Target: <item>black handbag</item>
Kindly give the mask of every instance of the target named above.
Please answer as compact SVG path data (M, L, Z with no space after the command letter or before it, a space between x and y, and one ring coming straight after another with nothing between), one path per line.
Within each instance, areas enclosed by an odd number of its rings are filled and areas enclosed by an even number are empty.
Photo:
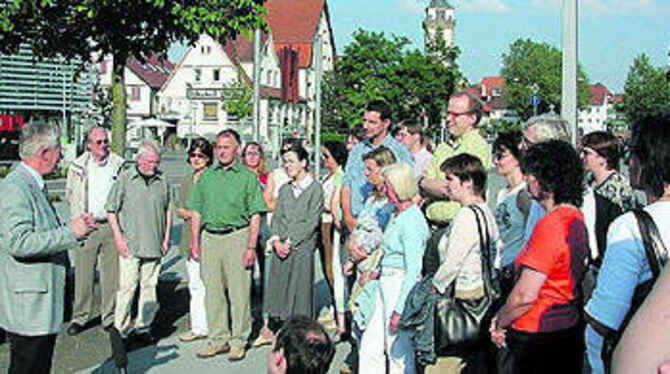
M479 346L488 341L487 332L487 324L491 319L499 298L500 292L497 281L491 278L490 253L490 239L485 214L479 207L472 205L468 207L475 213L479 233L482 273L484 288L484 297L477 299L459 299L454 296L455 288L455 280L450 286L444 296L437 301L435 308L434 346L436 354L442 357L446 356L457 355Z
M663 267L667 259L668 253L666 248L660 237L658 229L650 215L645 211L641 209L637 209L633 211L636 216L647 260L649 264L652 275L650 279L640 284L635 288L631 304L619 328L615 330L604 325L586 313L585 317L587 321L597 333L603 337L603 343L601 352L601 356L606 374L611 372L611 363L614 351L625 329L637 310L642 304L651 290Z

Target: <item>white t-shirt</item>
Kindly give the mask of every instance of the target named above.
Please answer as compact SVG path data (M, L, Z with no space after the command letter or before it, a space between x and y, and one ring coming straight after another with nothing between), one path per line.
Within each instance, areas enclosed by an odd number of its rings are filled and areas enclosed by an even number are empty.
M417 177L422 176L425 170L431 162L433 156L424 146L420 150L412 154L414 159L414 170Z
M88 175L88 194L87 198L88 202L88 212L92 213L95 219L102 219L106 218L105 204L107 200L108 195L116 176L116 171L113 170L108 160L102 165L97 164L92 158L90 158L87 165Z

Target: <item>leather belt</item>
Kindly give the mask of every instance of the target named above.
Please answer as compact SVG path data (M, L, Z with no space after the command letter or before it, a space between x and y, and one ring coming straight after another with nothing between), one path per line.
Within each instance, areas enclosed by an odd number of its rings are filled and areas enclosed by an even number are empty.
M211 234L218 235L225 235L238 231L247 227L248 226L236 227L231 227L233 226L221 229L215 229L205 228L205 231Z

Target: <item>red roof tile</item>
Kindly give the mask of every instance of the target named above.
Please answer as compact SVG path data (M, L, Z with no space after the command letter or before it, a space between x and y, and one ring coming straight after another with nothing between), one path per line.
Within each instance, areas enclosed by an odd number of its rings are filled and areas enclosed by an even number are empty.
M279 53L284 46L291 46L299 51L298 66L302 68L310 66L312 54L312 44L317 28L319 19L322 11L326 5L324 0L269 0L264 4L268 11L265 16L272 32L276 51Z
M623 95L619 94L613 94L609 101L612 105L613 104L623 103L624 101Z
M607 87L600 83L597 83L590 86L591 94L590 105L597 106L603 105L608 98L613 94L609 91Z
M504 78L499 76L494 76L492 77L485 77L481 79L480 85L485 86L486 91L485 96L493 96L493 88L499 87L500 89L504 88L505 82Z
M148 58L144 64L143 64L138 60L132 57L127 60L126 66L142 80L153 88L160 89L176 66L165 58L165 60L159 59L157 55L153 54Z
M223 47L224 52L228 55L229 58L238 60L240 62L253 62L253 39L247 39L247 37L243 35L238 35L236 39L228 41ZM263 32L261 35L261 46L265 45L268 39L268 35Z

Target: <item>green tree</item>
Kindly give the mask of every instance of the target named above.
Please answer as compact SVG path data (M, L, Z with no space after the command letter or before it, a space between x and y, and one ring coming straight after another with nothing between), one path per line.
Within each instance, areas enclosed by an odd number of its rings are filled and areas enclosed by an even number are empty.
M382 33L378 33L359 30L353 34L353 40L344 50L344 55L339 59L334 72L327 74L324 80L322 107L324 128L333 131L339 131L360 124L364 109L368 102L375 99L385 99L392 107L395 120L416 118L422 113L428 116L429 123L434 124L439 123L450 94L453 92L455 83L461 75L457 68L442 63L440 59L434 58L415 50L408 50L409 39L393 35L389 39ZM458 49L452 49L449 53L457 56Z
M244 79L240 71L238 72L238 76L236 80L226 86L222 100L224 109L228 114L237 118L241 121L246 119L253 113L253 92L248 83Z
M540 43L527 39L518 39L509 46L509 51L502 56L503 62L501 74L505 79L505 99L510 109L516 110L522 119L527 119L533 114L533 108L530 104L530 96L535 92L542 98L538 108L538 113L545 113L552 104L556 111L560 111L561 104L562 76L562 52L555 47L547 43ZM590 99L590 91L588 79L580 64L578 68L578 108L582 109L586 107Z
M644 116L652 113L666 110L670 110L670 84L666 79L664 68L658 67L654 67L646 54L641 54L636 57L628 72L627 79L624 86L623 103L619 108L624 114L629 123L637 120Z
M266 10L263 6L264 0L132 0L13 0L0 9L0 53L14 53L22 43L29 43L38 57L61 55L66 58L78 57L87 62L95 52L100 58L111 53L114 60L112 75L112 139L114 151L123 154L126 125L126 96L123 72L128 58L133 57L143 60L154 52L163 56L174 41L196 42L202 32L206 32L222 44L242 32L265 26L262 14Z

